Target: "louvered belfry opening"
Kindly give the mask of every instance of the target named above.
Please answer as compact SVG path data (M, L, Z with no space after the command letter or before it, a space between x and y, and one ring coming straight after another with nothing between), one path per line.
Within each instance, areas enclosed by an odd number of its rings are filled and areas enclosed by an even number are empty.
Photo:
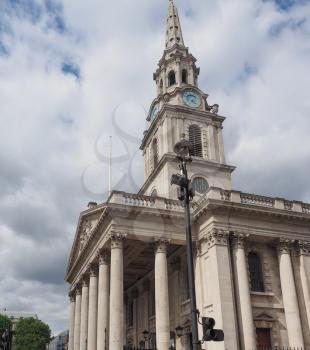
M158 162L158 143L156 137L153 141L152 146L153 159L154 169L157 166Z
M189 128L189 140L193 146L193 148L191 152L190 153L191 156L199 157L203 157L202 146L202 139L201 130L199 126L195 125L191 125Z

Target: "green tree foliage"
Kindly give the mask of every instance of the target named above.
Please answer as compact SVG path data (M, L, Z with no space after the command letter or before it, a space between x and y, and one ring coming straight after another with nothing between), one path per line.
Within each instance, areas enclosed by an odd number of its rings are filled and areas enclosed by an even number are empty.
M0 314L0 333L2 334L5 329L10 328L11 328L12 324L12 322L9 317L8 317L5 315Z
M50 342L51 332L49 326L43 322L30 317L31 318L26 318L21 320L17 322L14 336L16 337L14 342L16 350L46 350L46 344Z

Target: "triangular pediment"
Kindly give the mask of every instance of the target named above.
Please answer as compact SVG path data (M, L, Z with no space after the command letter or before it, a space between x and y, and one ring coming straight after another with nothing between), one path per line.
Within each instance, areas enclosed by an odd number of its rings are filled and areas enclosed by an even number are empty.
M67 271L67 274L85 248L91 238L94 231L98 225L103 214L106 210L106 207L102 207L91 211L82 212L80 215L77 227L73 245L70 253Z

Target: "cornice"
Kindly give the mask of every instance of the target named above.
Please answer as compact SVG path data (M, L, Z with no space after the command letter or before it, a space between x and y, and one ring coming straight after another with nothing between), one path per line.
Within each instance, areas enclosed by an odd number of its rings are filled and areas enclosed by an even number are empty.
M203 215L213 210L226 210L230 212L236 212L248 214L252 214L253 216L266 215L272 217L285 218L292 221L296 220L301 221L310 221L310 215L305 213L299 212L294 212L290 210L280 209L271 207L259 206L241 203L231 202L231 201L206 198L200 204L194 211L193 216L197 219Z

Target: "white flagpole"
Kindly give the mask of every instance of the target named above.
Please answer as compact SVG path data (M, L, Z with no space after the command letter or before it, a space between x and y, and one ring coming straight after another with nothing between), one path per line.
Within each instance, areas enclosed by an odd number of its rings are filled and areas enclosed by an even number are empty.
M109 196L110 196L112 189L112 136L109 136Z

